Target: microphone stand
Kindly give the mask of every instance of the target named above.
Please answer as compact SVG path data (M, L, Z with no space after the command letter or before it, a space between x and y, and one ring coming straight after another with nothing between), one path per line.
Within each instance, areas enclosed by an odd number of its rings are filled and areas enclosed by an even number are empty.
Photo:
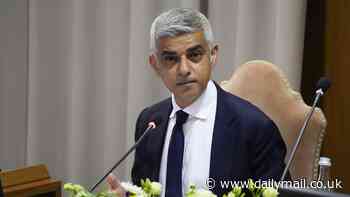
M301 129L298 137L294 145L288 161L285 167L280 181L284 181L284 180L289 169L292 161L294 158L296 150L299 145L305 130L307 130L306 129L313 114L317 104L320 98L324 93L322 89L321 88L316 91L316 96L313 103L312 107L308 114L306 119Z
M154 129L156 126L152 121L148 126L144 133L141 136L136 142L123 156L102 178L100 178L98 182L89 189L89 192L93 192L96 187L107 177L110 173L124 161L128 156L139 144L146 135L147 134L149 130Z

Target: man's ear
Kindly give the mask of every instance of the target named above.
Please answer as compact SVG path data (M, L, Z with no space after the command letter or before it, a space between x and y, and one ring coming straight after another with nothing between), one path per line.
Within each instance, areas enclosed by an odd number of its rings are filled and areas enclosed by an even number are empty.
M217 61L217 57L219 48L218 45L216 45L212 48L210 56L210 61L212 65L215 65Z
M149 63L152 67L158 76L160 75L160 70L156 55L155 54L151 54L150 56L149 54Z

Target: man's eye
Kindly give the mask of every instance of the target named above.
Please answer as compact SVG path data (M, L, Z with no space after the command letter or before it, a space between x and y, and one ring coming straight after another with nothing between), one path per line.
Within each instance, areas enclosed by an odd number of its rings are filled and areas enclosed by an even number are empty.
M176 62L177 61L177 57L175 56L164 56L163 59L165 62Z
M195 63L199 63L197 62L201 61L203 54L204 53L198 52L192 52L188 54L187 57L188 59Z

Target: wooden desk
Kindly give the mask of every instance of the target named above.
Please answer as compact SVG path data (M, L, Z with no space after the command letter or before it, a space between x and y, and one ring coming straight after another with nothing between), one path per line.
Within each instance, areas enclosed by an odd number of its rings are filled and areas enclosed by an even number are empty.
M2 181L3 188L5 197L25 197L34 196L61 197L61 182L50 178L48 171L45 165L39 165L35 166L29 167L9 171L5 171L1 172L0 177Z

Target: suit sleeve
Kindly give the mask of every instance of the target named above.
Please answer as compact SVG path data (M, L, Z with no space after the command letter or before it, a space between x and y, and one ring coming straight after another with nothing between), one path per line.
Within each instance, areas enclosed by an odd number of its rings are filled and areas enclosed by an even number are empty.
M286 147L284 142L280 134L280 132L276 125L270 119L266 119L263 124L258 130L255 140L253 158L253 169L254 175L253 179L256 180L260 179L265 180L272 179L276 181L280 180L284 169L285 165L284 161L286 153ZM286 179L290 179L289 174Z

